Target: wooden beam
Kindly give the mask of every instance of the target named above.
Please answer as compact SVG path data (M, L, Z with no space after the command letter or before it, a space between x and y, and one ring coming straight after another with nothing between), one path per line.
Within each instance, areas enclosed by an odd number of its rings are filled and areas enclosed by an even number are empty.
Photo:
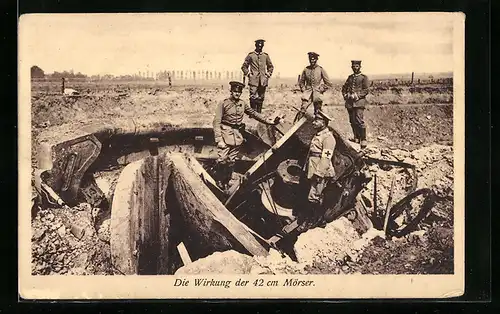
M181 242L177 247L179 254L184 265L188 265L188 264L192 263L191 257L190 256L183 242Z
M288 130L274 145L261 156L260 156L255 164L247 171L245 175L249 176L258 170L264 163L266 161L274 154L274 151L280 148L307 120L307 118L303 117Z
M217 186L217 185L215 181L212 177L203 167L198 161L197 159L191 156L184 156L187 160L190 167L203 181L208 182L219 192L223 194L225 193Z
M181 209L181 213L186 221L195 230L192 230L202 237L206 243L215 251L224 251L233 248L235 242L239 242L251 255L264 256L270 254L255 238L251 233L242 226L240 221L227 209L202 181L200 177L189 167L189 163L183 154L171 154L173 186Z
M305 117L303 117L289 129L271 148L261 155L255 158L257 160L254 164L245 174L247 178L258 170L274 153L278 149L294 134L308 119ZM228 205L241 186L239 182L235 189L228 198L225 203L225 205Z

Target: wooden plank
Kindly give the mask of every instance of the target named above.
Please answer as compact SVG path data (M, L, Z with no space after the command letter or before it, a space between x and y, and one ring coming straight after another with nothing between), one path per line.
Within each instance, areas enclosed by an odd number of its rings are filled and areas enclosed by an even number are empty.
M255 158L257 160L252 167L244 174L247 178L257 171L274 153L278 149L285 144L288 139L308 120L307 117L303 117L289 129L272 147L263 154ZM240 182L238 184L231 194L225 202L225 205L228 205L236 194L240 186Z
M135 235L136 223L135 211L136 201L136 194L134 193L136 184L136 177L140 171L143 161L141 160L136 162L132 163L125 167L121 173L116 186L112 205L111 214L110 231L111 237L110 241L111 251L111 257L113 265L122 273L126 275L138 274L138 263L136 251Z
M273 155L274 151L281 147L306 121L307 123L307 118L303 117L288 130L272 147L263 154L263 156L259 157L257 161L246 173L247 176L251 175L261 167L264 163L267 160Z
M267 256L269 253L255 238L249 231L245 229L237 219L227 209L202 181L196 173L189 167L189 163L183 155L179 154L171 154L173 186L181 208L181 212L185 219L185 221L190 223L201 237L206 240L206 244L211 246L215 251L221 251L232 249L235 242L239 242L249 253L259 256Z
M170 163L162 156L149 156L149 157L130 164L124 168L118 179L113 200L111 212L111 251L113 264L124 274L167 274L169 267L168 245L170 225L170 214L167 208L165 197L170 171Z
M190 168L201 178L206 182L210 183L216 190L223 194L225 193L217 186L217 185L215 181L212 177L203 167L197 160L196 158L186 155L185 156L185 157L188 162Z
M164 154L157 157L158 161L158 207L159 229L159 245L158 270L158 274L169 274L169 267L170 263L169 254L169 234L171 223L171 217L172 213L168 210L167 204L166 193L168 187L171 170L171 164L170 159L166 158Z
M192 263L191 257L190 257L188 252L183 242L181 242L177 247L179 254L184 265L188 265L188 264Z

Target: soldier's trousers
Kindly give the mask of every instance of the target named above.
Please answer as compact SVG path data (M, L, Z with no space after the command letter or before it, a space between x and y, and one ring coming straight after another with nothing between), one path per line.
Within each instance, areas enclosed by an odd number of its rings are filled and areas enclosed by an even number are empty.
M364 135L364 131L366 128L364 120L364 108L356 108L352 107L354 108L347 108L347 109L349 116L349 121L351 125L354 135L355 138L359 139L363 139Z
M314 174L310 180L311 184L310 190L308 196L308 200L310 203L321 204L323 199L323 191L326 186L327 180L327 178L320 177L315 175Z
M312 101L315 115L317 111L322 109L323 101L319 92L313 91L314 92L307 91L302 94L301 98L302 102L301 109L304 110L308 107L309 103Z
M260 86L262 85L257 86L249 85L250 101L250 105L252 108L258 112L262 112L262 106L264 101L266 89L266 86Z
M218 147L218 157L216 161L215 174L215 180L223 184L228 184L231 179L235 162L240 150L240 146L229 146L229 145L222 149Z

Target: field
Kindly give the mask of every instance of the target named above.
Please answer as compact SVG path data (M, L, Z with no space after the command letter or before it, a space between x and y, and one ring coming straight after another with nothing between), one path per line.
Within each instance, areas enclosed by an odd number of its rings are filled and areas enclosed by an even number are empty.
M443 83L428 83L419 85L374 83L368 98L370 104L365 113L369 148L373 154L396 160L408 158L418 164L423 184L439 188L442 200L434 213L434 221L428 222L430 229L421 237L426 244L415 245L414 237L397 241L374 241L365 249L358 262L351 262L341 267L340 271L347 273L453 273L453 232L453 188L453 86L447 81ZM36 148L40 139L74 131L88 124L101 123L111 124L116 120L127 119L138 121L158 120L210 126L216 105L229 95L228 88L219 82L203 85L168 86L167 82L68 82L65 86L80 91L79 97L62 96L60 82L33 82L32 87L31 109L32 115L32 166L36 167ZM57 233L58 210L39 212L32 222L34 234L40 235L42 229L45 239L33 237L33 274L49 274L74 272L86 274L109 274L114 273L109 261L109 247L99 234L80 244L65 240L65 233L59 241L68 251L77 246L79 256L83 254L81 247L93 250L78 267L74 266L73 255L60 258L57 249L49 248L50 253L46 254L49 235ZM264 114L271 115L278 111L285 114L287 119L293 119L296 111L292 108L300 106L300 93L292 83L283 81L268 88L264 105ZM341 86L337 84L334 89L324 94L324 110L334 118L330 124L346 137L352 135L340 91ZM329 263L316 263L309 273L331 273L339 268ZM74 214L75 219L88 219L84 210ZM381 189L387 188L390 177L381 178ZM60 259L58 267L51 266L51 261ZM241 95L244 100L248 100L248 90Z

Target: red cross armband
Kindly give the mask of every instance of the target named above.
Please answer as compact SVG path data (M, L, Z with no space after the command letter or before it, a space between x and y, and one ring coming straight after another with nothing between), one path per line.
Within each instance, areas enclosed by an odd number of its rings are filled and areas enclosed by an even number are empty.
M333 150L327 149L323 149L322 151L321 158L326 158L331 159L333 155Z

